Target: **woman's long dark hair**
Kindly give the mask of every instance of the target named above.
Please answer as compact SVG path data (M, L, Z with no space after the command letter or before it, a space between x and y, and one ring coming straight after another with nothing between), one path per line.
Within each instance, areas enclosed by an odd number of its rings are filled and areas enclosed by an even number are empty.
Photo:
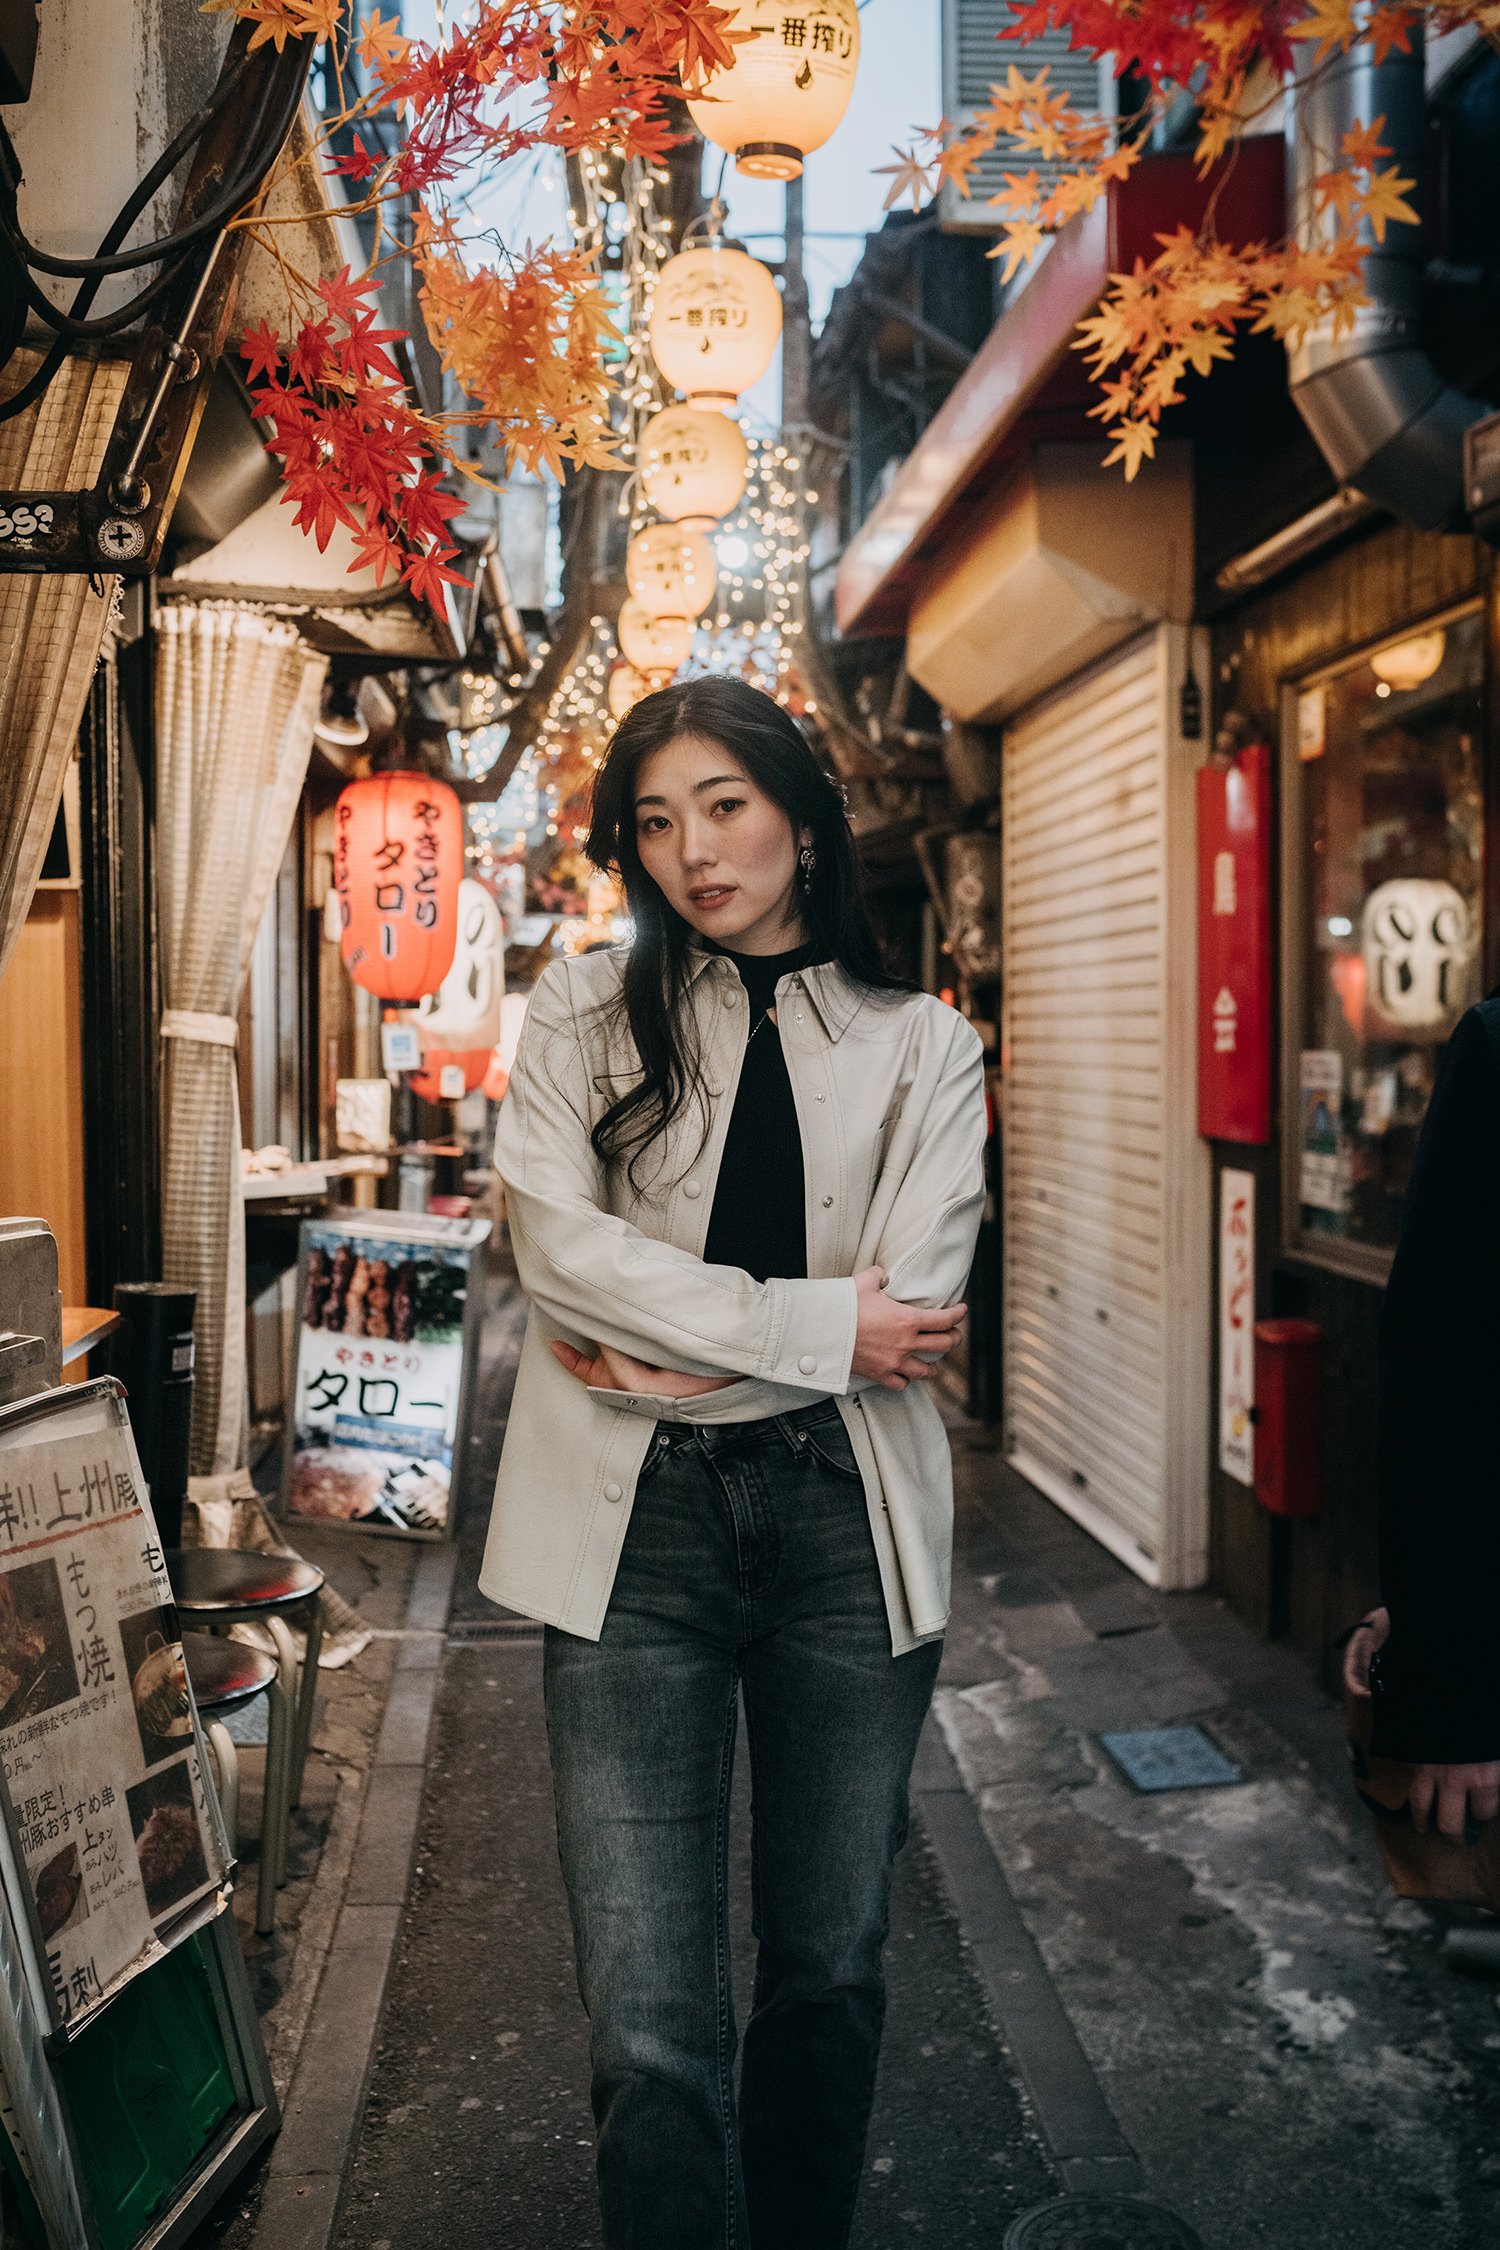
M902 992L910 987L888 971L863 890L841 790L819 764L795 721L771 696L735 678L702 676L643 697L620 722L597 776L586 852L597 868L619 873L636 930L623 977L623 1003L642 1068L642 1080L612 1105L592 1131L593 1146L603 1160L633 1150L631 1163L670 1124L702 1082L686 1004L692 927L672 908L641 862L637 841L636 794L641 765L674 738L688 734L721 745L737 759L750 779L786 813L795 835L811 830L816 865L800 902L811 959L836 961L850 977L873 991Z

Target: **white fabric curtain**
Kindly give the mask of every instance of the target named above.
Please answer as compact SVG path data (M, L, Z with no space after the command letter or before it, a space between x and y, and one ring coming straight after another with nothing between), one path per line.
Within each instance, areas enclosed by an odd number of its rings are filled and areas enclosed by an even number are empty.
M63 573L0 573L0 976L26 917L55 821L67 769L112 607L116 580ZM128 371L126 364L68 359L37 402L0 426L0 488L16 491L67 490L92 485L100 468ZM13 395L36 369L40 354L17 352L0 383L0 397Z
M196 1475L224 1474L241 1464L245 1440L245 1249L240 1167L241 1132L235 1059L236 1017L255 938L288 843L307 764L327 659L310 652L292 627L246 606L184 603L162 607L157 619L157 798L160 936L163 976L163 1269L166 1280L196 1289L196 1368L191 1467Z

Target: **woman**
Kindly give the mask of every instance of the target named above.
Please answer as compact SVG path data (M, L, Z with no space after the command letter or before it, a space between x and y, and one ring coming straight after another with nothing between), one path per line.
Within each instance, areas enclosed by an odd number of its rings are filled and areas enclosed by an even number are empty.
M883 2016L882 1956L891 1863L904 1835L909 1772L939 1659L948 1592L952 1482L944 1429L925 1383L956 1338L983 1195L981 1043L961 1015L887 975L862 897L842 797L771 698L736 681L701 679L644 698L621 723L597 780L589 857L621 872L636 932L630 946L552 964L537 984L496 1140L519 1274L532 1302L480 1585L499 1604L546 1621L545 1692L561 1854L592 2048L599 2191L607 2250L835 2250L849 2239ZM753 1905L759 1952L736 2111L725 1903L726 1813L741 1691L753 1780Z

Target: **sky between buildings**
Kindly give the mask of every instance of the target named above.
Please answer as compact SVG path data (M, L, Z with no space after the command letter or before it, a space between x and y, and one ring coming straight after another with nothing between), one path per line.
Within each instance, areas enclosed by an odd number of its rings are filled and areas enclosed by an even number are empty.
M893 145L908 146L915 128L937 124L941 109L939 0L862 0L860 68L849 112L831 141L808 159L805 178L806 265L814 324L820 325L836 288L847 280L860 256L864 236L881 225L884 194L891 183L874 169L893 160ZM566 200L559 166L553 158L540 154L509 166L485 197L485 220L515 246L566 232ZM741 179L730 163L723 176L729 230L762 258L777 259L783 250L783 191L778 185ZM774 425L779 416L779 372L774 368L744 401L747 418ZM433 37L439 0L402 0L403 27L414 36ZM704 186L711 193L718 181L722 152L707 149Z

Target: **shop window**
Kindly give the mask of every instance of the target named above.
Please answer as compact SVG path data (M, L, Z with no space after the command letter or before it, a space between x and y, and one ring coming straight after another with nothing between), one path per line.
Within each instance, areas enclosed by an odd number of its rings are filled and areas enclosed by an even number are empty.
M1381 1273L1394 1246L1417 1140L1445 1042L1480 988L1483 785L1482 775L1483 633L1477 611L1413 632L1299 691L1294 698L1294 849L1301 854L1299 972L1289 983L1288 1204L1293 1248L1350 1270Z

